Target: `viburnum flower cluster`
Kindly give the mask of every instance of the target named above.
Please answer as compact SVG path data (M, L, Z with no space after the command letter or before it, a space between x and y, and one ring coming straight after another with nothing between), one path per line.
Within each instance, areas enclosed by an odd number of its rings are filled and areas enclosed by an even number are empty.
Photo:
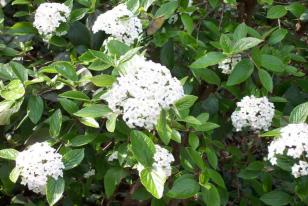
M295 178L302 176L308 175L308 162L300 160L302 158L308 158L308 124L302 123L297 124L290 124L280 129L280 136L272 141L268 148L268 159L272 165L277 165L277 155L286 155L293 158L295 160L299 163L295 163L292 168L292 173Z
M172 154L166 149L156 144L155 147L155 151L154 158L153 156L154 161L152 165L152 170L159 174L163 175L166 177L167 177L171 176L172 172L171 163L174 162L174 158ZM137 171L138 169L139 173L144 169L144 166L139 163L137 166Z
M136 55L124 64L120 75L110 90L102 97L108 102L108 106L115 112L119 114L123 114L123 119L130 128L142 127L152 131L158 119L162 109L168 109L173 103L184 95L184 90L179 80L172 77L170 72L166 67L148 60L141 56Z
M19 153L16 159L16 166L20 173L22 180L20 184L27 185L29 189L36 193L45 194L45 191L47 183L48 177L53 177L51 178L57 179L63 176L64 165L62 161L62 154L57 153L55 149L49 146L47 142L43 142L41 143L35 143L25 150Z
M174 162L174 158L172 154L166 149L159 146L160 145L155 145L155 153L153 158L154 160L154 162L152 166L154 170L158 171L159 170L163 171L166 176L167 177L171 176L172 172L171 163Z
M35 19L33 24L37 29L40 34L48 38L52 36L52 35L60 25L62 23L66 23L70 15L70 8L64 4L58 3L42 3L37 9L35 13Z
M227 58L222 61L218 64L218 68L222 70L222 73L226 74L230 74L233 70L236 64L242 60L240 59L242 59L240 54L237 54L229 58Z
M129 10L125 4L119 4L119 5L108 11L98 16L92 28L93 32L95 33L99 31L103 31L118 40L129 45L133 44L134 42L139 36L142 31L142 27L141 20L137 17Z
M258 132L258 131L263 130L267 131L271 124L275 111L274 104L270 102L269 101L267 97L256 98L256 97L252 95L253 96L245 96L241 101L237 103L237 110L232 113L231 117L232 123L236 130L236 131L240 131L244 128L249 128L250 130Z

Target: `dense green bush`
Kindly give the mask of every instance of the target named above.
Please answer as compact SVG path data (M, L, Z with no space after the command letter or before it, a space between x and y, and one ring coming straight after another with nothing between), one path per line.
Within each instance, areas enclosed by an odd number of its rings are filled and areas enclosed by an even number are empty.
M0 200L0 205L131 205L172 206L205 205L209 206L230 205L270 205L274 206L287 205L308 206L308 127L306 123L308 114L307 43L307 28L308 12L305 1L241 0L208 0L130 0L119 2L115 0L70 0L56 4L47 4L42 0L0 0Z

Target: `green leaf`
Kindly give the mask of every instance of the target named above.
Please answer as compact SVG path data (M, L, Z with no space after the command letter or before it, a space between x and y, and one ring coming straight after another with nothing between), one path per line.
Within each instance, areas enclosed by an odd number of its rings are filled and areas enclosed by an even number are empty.
M268 131L259 135L261 137L266 137L279 136L280 134L280 128L275 129L270 131Z
M28 22L18 22L16 23L8 30L10 34L15 35L21 35L36 34L37 32L37 30L33 27L32 23Z
M245 59L236 64L236 65L234 69L230 75L227 82L227 86L231 86L239 84L243 82L248 79L251 75L253 71L254 67L253 63L248 59Z
M183 13L181 16L181 20L183 24L186 31L190 34L192 33L194 28L193 27L193 19L187 14Z
M130 133L132 149L134 155L138 162L145 166L152 166L155 149L154 143L152 141L147 135L140 131L134 130Z
M78 9L74 9L71 13L70 17L70 21L72 22L80 20L87 14L88 10L87 8L80 8Z
M83 124L87 126L95 128L99 128L99 124L94 118L86 117L84 118L80 118L79 121Z
M107 105L99 104L92 104L74 113L74 115L81 117L89 117L94 118L101 117L105 117L111 113L111 111L108 107Z
M84 135L79 135L70 140L70 146L77 147L82 146L88 144L94 140L97 136L93 134L88 134Z
M260 200L266 204L272 206L278 206L289 205L291 203L292 197L286 193L282 191L276 190L266 193L260 197Z
M71 64L70 62L60 61L52 64L55 68L57 72L64 76L66 78L73 81L77 81L78 79L78 77L75 69Z
M259 68L258 73L259 77L261 82L263 86L267 91L272 92L273 88L273 81L271 76L266 70L260 69Z
M81 163L84 158L84 149L74 149L69 151L64 154L62 159L65 167L65 170L68 170L76 167Z
M28 115L31 121L35 124L37 124L39 120L40 120L43 113L44 107L44 103L41 97L39 96L30 96L28 103L27 109L28 111Z
M171 137L170 134L170 130L172 130L168 127L166 117L166 112L165 110L161 110L160 116L156 125L156 129L160 137L160 138L165 145L168 145L170 141Z
M119 116L115 113L113 113L107 116L106 127L107 131L112 132L114 132L116 125L117 116Z
M198 193L200 189L200 187L198 183L194 178L194 176L189 174L185 174L176 179L173 184L172 188L168 191L167 196L172 198L181 199L186 199L191 197Z
M188 141L190 146L195 150L198 148L199 144L199 139L197 135L193 133L190 133L189 136Z
M21 172L18 167L14 167L12 171L11 171L9 175L9 180L10 178L11 182L16 183Z
M177 1L173 1L166 3L162 4L156 12L155 15L155 17L162 17L162 16L166 19L167 19L172 16L175 11L176 10L178 5Z
M4 149L0 150L0 158L11 160L15 160L19 152L17 150L13 149Z
M237 41L234 45L232 49L233 54L234 53L238 53L254 47L261 43L263 40L258 39L253 37L246 37L244 38L243 38Z
M59 95L60 97L64 97L65 98L77 100L82 101L89 101L90 99L87 95L82 92L78 91L68 91L66 92L65 92Z
M305 6L299 2L294 2L290 4L291 5L286 6L286 9L292 13L292 14L298 18L305 12Z
M272 19L277 19L282 17L286 15L287 13L287 11L285 7L281 5L274 5L276 6L272 6L268 11L267 14L267 18Z
M19 79L23 82L27 81L28 79L28 73L26 69L22 64L15 62L11 61L13 62L10 62L11 67L13 71L18 78Z
M209 169L207 170L211 180L212 181L216 184L222 188L226 188L224 181L224 180L220 174L221 173L219 173L216 171L212 169Z
M204 203L205 203L210 206L219 206L221 205L221 201L219 193L217 189L214 185L210 184L208 184L208 187L206 187L202 188L202 192L201 195Z
M73 101L65 98L58 98L59 101L64 110L71 114L72 114L78 111L79 109L78 105Z
M306 103L303 103L295 107L290 114L289 121L291 123L302 123L306 122L308 115L308 102L304 102Z
M210 69L192 69L192 70L197 77L199 77L206 82L210 84L213 84L219 86L221 82L221 79L220 78L215 72Z
M218 64L220 61L224 60L226 56L223 54L219 52L210 52L199 58L190 65L190 68L199 69Z
M0 96L5 99L8 100L15 100L19 99L23 97L25 93L25 89L23 85L20 80L12 80L10 83L2 88L1 88L0 92Z
M98 75L91 78L91 82L95 85L99 87L105 87L112 86L113 82L114 83L116 79L114 76L110 75L100 74L102 75Z
M235 30L233 34L233 38L236 42L237 41L247 36L248 30L248 29L245 23L242 23L238 25Z
M119 41L115 40L112 40L108 42L107 46L110 53L117 56L118 57L119 57L125 54L126 52L130 50L129 46Z
M268 41L270 44L274 44L278 43L284 39L288 32L288 30L284 29L278 29L274 31L271 35Z
M186 110L193 106L196 101L197 101L198 97L191 95L186 95L184 96L180 99L175 102L175 107L180 111Z
M207 158L210 164L213 168L217 169L218 161L217 154L216 156L215 150L214 150L211 148L207 147L206 150Z
M60 109L57 110L51 115L50 120L50 125L49 132L52 137L57 137L59 134L61 130L62 122L62 114Z
M233 45L233 43L229 37L228 35L224 34L223 33L220 37L219 43L220 43L221 48L222 48L224 53L231 53Z
M148 192L150 192L155 198L159 199L163 196L164 186L165 183L167 178L165 175L158 171L152 170L148 168L146 168L142 170L140 174L140 178L141 182Z
M284 65L282 61L278 58L275 56L266 54L262 54L264 55L261 55L261 63L262 67L263 67L270 71L277 72L283 72L284 70Z
M110 198L114 192L116 188L116 186L120 183L122 179L126 177L128 174L123 168L117 167L116 167L109 168L104 177L104 185L105 191L107 198Z
M103 62L108 65L113 65L113 60L108 55L103 52L94 50L89 50L89 53L96 58L97 58Z
M65 186L65 181L60 177L56 180L51 177L49 177L47 182L46 191L46 195L47 201L49 204L51 206L55 205L61 198L63 194Z

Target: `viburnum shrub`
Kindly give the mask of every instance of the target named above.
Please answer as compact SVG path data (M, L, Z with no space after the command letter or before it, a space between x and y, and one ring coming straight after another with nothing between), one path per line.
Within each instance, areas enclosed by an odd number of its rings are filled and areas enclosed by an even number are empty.
M285 205L300 206L308 205L308 121L307 34L308 9L306 1L240 0L83 0L52 1L36 0L0 0L0 206L15 205L35 206L52 205L75 206L93 205L102 206L195 206L199 205L212 206L281 206Z

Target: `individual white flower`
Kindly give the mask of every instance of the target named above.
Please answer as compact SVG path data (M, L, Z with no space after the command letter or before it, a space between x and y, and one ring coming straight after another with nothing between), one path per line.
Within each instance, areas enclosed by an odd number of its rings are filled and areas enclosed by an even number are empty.
M297 124L290 124L280 129L280 136L272 141L268 148L268 159L272 165L277 165L277 155L285 155L291 157L295 160L297 160L303 157L308 157L308 124L302 123ZM308 175L308 162L299 160L299 165L295 163L292 168L292 173L296 178L300 176Z
M224 60L219 63L218 68L222 70L222 73L226 74L230 74L233 70L236 64L241 61L241 55L239 54L237 54L229 58L224 59Z
M37 29L40 34L47 37L48 38L52 36L52 35L60 25L61 23L65 23L68 19L71 11L70 11L69 7L64 4L58 3L42 3L37 9L35 13L35 19L33 24Z
M49 177L56 179L63 176L64 165L62 161L62 154L57 153L55 149L49 146L47 142L43 142L41 143L35 143L25 150L19 153L16 159L16 167L20 172L21 180L21 184L27 185L29 189L36 193L45 194L45 191L48 178Z
M299 164L294 164L292 168L292 175L296 178L303 176L304 176L308 175L308 162L304 161L299 161Z
M84 174L83 176L85 176L83 177L87 179L90 178L90 177L95 175L95 169L92 169L87 172L85 173Z
M171 176L172 172L171 163L174 162L174 158L173 156L167 149L163 148L156 144L155 147L155 151L154 158L153 156L154 161L152 165L152 170L156 172L157 174L161 174L167 177ZM141 164L139 162L136 166L136 168L139 172L140 173L144 168L145 167Z
M91 30L95 33L99 31L103 31L107 34L112 36L118 40L129 45L133 44L134 40L138 39L138 38L142 31L142 25L140 19L133 14L127 7L125 4L119 4L119 5L108 11L98 16Z
M257 132L261 130L267 131L270 126L275 113L274 104L270 102L269 102L267 97L256 98L256 97L252 95L253 96L245 96L241 101L237 103L237 110L232 113L231 117L232 123L236 130L236 131L240 131L244 128L249 128L249 129Z
M118 159L118 151L116 151L112 152L112 153L108 158L107 160L110 162L115 160Z
M154 62L145 60L145 58L138 55L135 55L134 57L125 63L122 67L121 73L112 87L103 97L108 103L108 106L115 112L119 114L123 114L123 119L130 128L143 127L149 130L153 129L155 124L156 124L162 109L167 109L177 100L181 98L184 94L183 88L178 80L172 77L170 72L166 67Z

